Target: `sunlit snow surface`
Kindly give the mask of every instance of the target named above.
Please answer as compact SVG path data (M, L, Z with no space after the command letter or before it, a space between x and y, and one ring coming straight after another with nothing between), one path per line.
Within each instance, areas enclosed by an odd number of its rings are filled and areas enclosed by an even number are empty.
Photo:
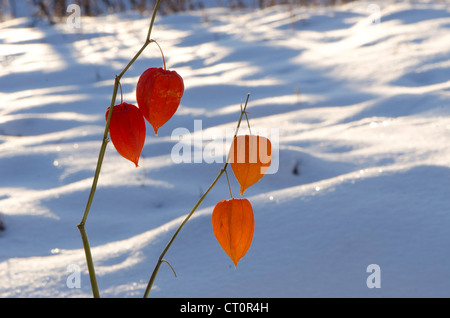
M235 128L241 102L250 93L248 110L252 129L278 132L278 172L266 176L245 192L255 212L255 233L251 248L236 268L214 238L210 213L217 202L230 197L225 177L220 180L182 231L165 257L178 276L164 263L149 297L450 297L450 5L442 1L435 3L378 3L381 20L375 24L367 1L332 8L294 9L275 7L264 10L231 11L221 8L157 17L152 36L164 50L167 67L177 71L184 79L186 89L178 112L155 136L147 124L147 139L138 168L118 155L112 144L108 146L96 195L86 224L102 297L141 297L161 251L183 219L219 172L221 163L174 163L171 152L178 139L170 136L180 126L194 135L195 120L201 121L205 147L211 142L211 133ZM88 198L104 128L104 114L111 100L114 78L143 44L150 17L129 13L92 18L82 17L80 29L71 29L66 25L29 27L31 19L21 18L0 22L0 217L6 229L0 233L0 297L92 297L78 225ZM139 76L146 68L163 66L159 49L151 44L122 79L123 100L135 104L135 87ZM381 288L367 288L367 268L372 263L381 267ZM81 288L69 288L66 283L73 264L81 268ZM231 172L233 196L239 197L239 186Z

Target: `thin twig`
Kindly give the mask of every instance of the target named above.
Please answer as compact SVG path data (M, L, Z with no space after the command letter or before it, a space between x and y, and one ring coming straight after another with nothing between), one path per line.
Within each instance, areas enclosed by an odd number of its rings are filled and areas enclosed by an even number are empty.
M249 131L250 135L252 135L250 125L249 120L247 115L248 113L244 111L244 115L245 115ZM242 110L242 102L241 104L241 112Z
M157 0L153 12L152 18L150 23L146 40L142 47L131 60L122 71L115 79L109 114L108 113L103 137L93 181L87 203L81 222L77 226L81 235L87 263L90 279L93 295L96 299L100 297L99 289L97 283L91 252L87 235L85 228L86 221L91 207L96 189L107 144L109 139L108 140L109 127L116 99L118 88L122 77L149 44L151 40L149 40L158 7L161 0Z
M164 262L169 265L169 266L172 270L174 274L175 277L177 277L176 273L173 267L172 266L167 260L163 259L160 261Z
M121 99L121 104L123 104L123 94L122 87L120 82L119 80L119 84Z
M166 66L165 59L162 49L158 43L154 40L150 40L151 43L155 43L158 47L162 56L163 62L164 70L166 70Z
M233 199L233 197L230 183L227 171L225 168L225 172L226 176L229 189L230 193L231 199Z
M163 258L167 252L177 236L181 230L190 218L200 205L209 192L210 192L227 168L230 154L230 150L227 157L227 158L222 168L219 173L203 195L200 198L178 228L162 252L159 257L151 276L144 294L144 298L147 298L149 294L155 280L156 276L163 261ZM241 123L241 121L247 107L249 97L248 93L246 102L244 108L241 107L241 111L233 139L236 137Z

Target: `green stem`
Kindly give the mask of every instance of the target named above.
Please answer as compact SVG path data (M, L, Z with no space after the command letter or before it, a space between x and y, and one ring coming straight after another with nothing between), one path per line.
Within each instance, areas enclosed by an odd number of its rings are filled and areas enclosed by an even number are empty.
M233 197L230 183L227 171L225 169L225 172L226 176L229 189L231 199L233 199Z
M94 265L93 265L91 252L87 235L84 225L84 223L79 223L78 227L80 231L84 248L86 257L89 274L92 290L94 299L95 298L100 298L100 296L96 278L94 269Z
M121 78L151 42L150 37L156 14L158 8L161 0L157 0L154 8L145 43L141 48L126 66L119 75L115 77L115 80L109 113L106 122L102 143L99 154L93 181L87 203L81 222L77 226L81 235L86 258L91 285L94 298L99 298L100 296L95 273L91 252L87 235L85 228L86 221L92 204L98 181L108 141L109 127L120 81Z
M149 294L155 280L158 272L161 265L164 261L163 259L165 255L168 250L181 230L191 217L200 205L209 192L210 192L227 168L229 159L230 151L224 164L219 173L204 194L200 198L178 228L162 252L159 257L156 265L153 271L144 294L144 298L147 298ZM241 112L236 129L233 139L237 136L241 121L247 107L249 96L248 94L243 110L241 106Z
M162 56L163 62L164 70L166 70L166 66L165 59L162 49L158 43L154 40L151 40L149 41L155 43L158 47Z

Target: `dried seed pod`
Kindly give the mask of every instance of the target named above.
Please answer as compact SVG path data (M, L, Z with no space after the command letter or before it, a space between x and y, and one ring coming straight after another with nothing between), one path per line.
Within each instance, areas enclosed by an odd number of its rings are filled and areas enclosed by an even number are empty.
M140 108L144 117L152 126L156 135L157 135L158 129L166 123L175 113L178 107L184 91L184 83L182 77L174 71L167 70L162 68L150 68L143 72L138 81L136 89L136 95L138 107Z
M229 200L223 200L217 203L212 214L212 224L214 233L217 240L223 249L231 259L236 267L240 259L246 254L250 247L253 238L254 230L254 216L251 204L247 199L237 199L233 198Z
M134 163L137 167L141 152L145 143L146 131L145 120L139 108L134 105L126 103L122 103L114 106L109 128L109 132L112 143L120 155ZM110 107L108 107L105 117L107 121Z
M235 138L231 146L230 157L230 164L234 174L241 186L240 195L243 195L246 189L260 180L268 170L271 163L272 153L272 148L270 140L262 136L248 135L240 135Z

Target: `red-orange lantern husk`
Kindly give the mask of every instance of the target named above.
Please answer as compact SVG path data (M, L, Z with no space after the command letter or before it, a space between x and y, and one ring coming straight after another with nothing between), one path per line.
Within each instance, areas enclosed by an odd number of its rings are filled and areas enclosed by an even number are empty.
M145 120L139 108L134 105L126 103L122 103L114 106L109 128L110 138L114 146L120 155L134 163L137 167L141 152L145 143L146 131ZM110 108L108 107L105 118L107 120Z
M152 126L156 135L157 135L158 129L166 123L175 113L178 107L184 91L184 83L182 77L174 71L167 70L162 68L150 68L143 72L138 81L136 89L136 95L138 107L140 108L144 117Z
M237 199L233 198L229 200L223 200L217 203L212 214L212 225L215 236L220 245L231 259L236 267L239 261L248 251L252 242L254 231L254 216L251 204L247 199Z
M246 189L260 180L268 170L271 163L272 153L272 148L270 140L262 136L250 135L240 135L233 140L230 151L230 162L233 172L241 187L240 190L240 195L243 195Z

